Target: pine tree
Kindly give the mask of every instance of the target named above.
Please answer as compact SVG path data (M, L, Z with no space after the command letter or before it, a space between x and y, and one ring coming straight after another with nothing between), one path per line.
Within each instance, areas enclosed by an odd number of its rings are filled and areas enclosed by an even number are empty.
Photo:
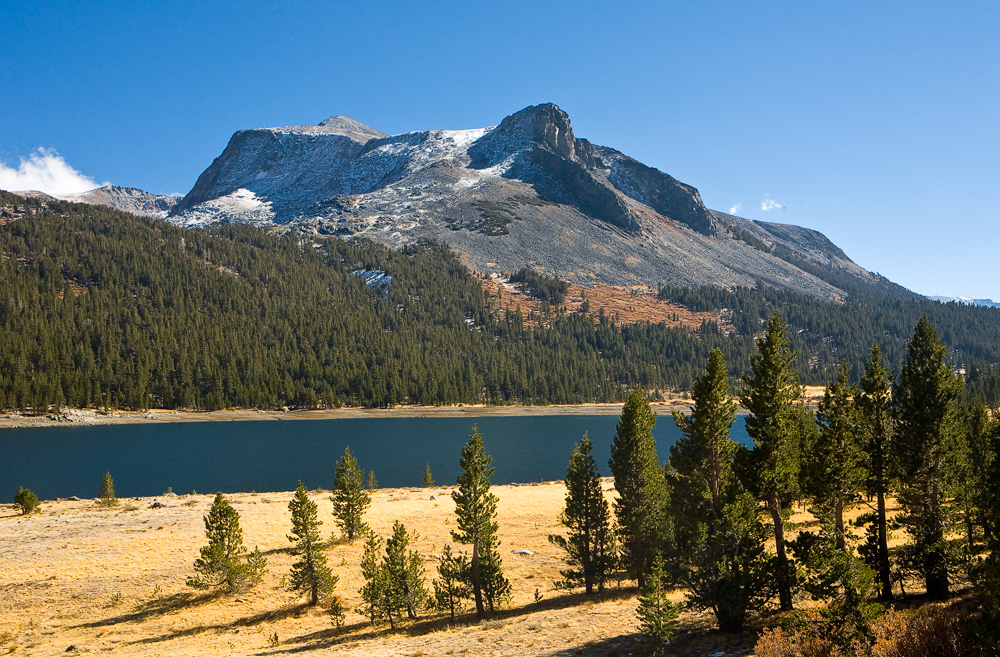
M954 459L955 471L952 476L955 497L954 504L960 513L966 536L966 557L970 559L977 553L977 533L981 528L985 538L988 533L987 510L992 489L996 483L991 478L994 460L997 456L994 442L998 426L996 420L991 417L989 411L980 400L963 403L958 410L958 443Z
M469 570L470 566L468 559L463 553L453 554L450 545L445 545L442 554L438 567L438 578L433 581L435 596L435 606L442 611L448 611L452 620L456 619L456 613L462 609L464 601L469 599L472 594L469 582L470 576Z
M567 551L566 561L570 568L560 571L565 583L571 586L583 584L587 595L603 592L605 583L611 576L615 563L614 539L610 523L610 508L604 496L600 477L592 453L593 445L585 433L580 442L574 446L569 462L565 483L567 490L564 510L560 517L560 522L571 531L568 538L561 535L549 535L549 541Z
M493 475L492 458L486 453L482 435L475 426L468 442L463 448L459 463L463 473L458 476L458 490L453 496L456 506L458 531L452 531L452 537L456 542L473 546L470 564L470 583L476 604L477 616L482 617L488 611L494 611L511 587L502 572L502 565L497 549L499 542L497 537L498 525L496 519L497 498L490 490L490 479Z
M819 431L813 444L808 447L809 458L802 469L802 490L813 503L814 513L822 522L832 518L832 528L837 550L846 551L846 536L844 522L844 510L857 496L864 484L864 454L858 434L858 412L854 400L858 390L850 383L850 367L845 361L840 368L837 381L827 386L816 415Z
M383 565L389 585L394 592L390 599L398 602L401 608L405 608L408 618L417 619L417 610L425 605L428 597L424 579L424 570L421 557L417 552L409 549L410 543L418 538L416 534L409 534L403 525L397 520L394 524L392 536L386 541L386 550ZM391 609L392 613L401 614L400 609Z
M113 479L108 471L105 475L102 482L97 503L99 506L108 507L112 507L117 505L118 501L115 495L114 484Z
M358 536L367 531L367 526L364 521L364 515L371 503L370 493L363 486L364 474L348 446L343 456L337 462L333 487L333 494L330 499L333 503L333 513L337 524L342 530L348 541L352 541ZM370 479L375 479L372 472Z
M204 519L208 544L200 549L200 557L195 561L194 568L197 574L187 582L190 586L203 589L223 585L231 592L236 592L261 581L266 568L266 561L258 549L248 554L243 544L243 538L238 514L221 493L217 493L211 509Z
M665 566L661 555L657 554L654 559L650 573L640 590L639 604L636 611L639 622L639 629L642 641L648 645L654 654L660 654L667 645L675 630L675 622L682 609L683 605L671 602L667 597Z
M395 622L388 613L386 602L388 583L385 571L382 567L382 553L383 541L375 532L367 531L361 566L364 584L359 591L364 605L357 609L357 613L368 617L372 626L384 619L389 621L393 626Z
M334 588L339 578L333 575L321 550L321 540L319 528L322 524L317 517L317 504L309 499L308 492L300 481L293 498L289 504L292 523L291 535L287 537L289 541L295 543L295 553L300 557L292 566L289 588L293 591L307 592L310 597L310 604L314 606L320 602L320 598L328 596Z
M654 558L663 552L668 542L670 532L666 510L669 498L667 484L659 462L652 431L656 418L640 388L630 392L623 407L612 445L609 465L619 497L614 503L624 564L641 588L652 569Z
M715 350L711 353L705 373L694 382L692 415L687 416L675 410L674 419L685 435L671 449L670 463L674 480L671 505L678 545L679 579L689 589L688 600L693 607L714 610L720 630L727 632L741 632L750 612L761 607L771 595L769 565L764 546L766 531L758 517L755 499L741 487L734 473L733 462L738 447L729 434L737 406L729 396L728 375L721 351Z
M906 359L893 394L895 434L891 447L900 483L899 502L904 512L899 519L915 542L907 549L912 565L924 575L927 593L932 599L946 599L949 595L949 577L952 558L946 536L951 524L947 505L948 485L953 470L952 455L955 449L954 404L961 389L961 383L946 362L947 352L925 314L918 323L912 338L907 344Z
M677 536L679 544L687 542L684 537L688 530L701 533L696 524L708 524L707 532L710 536L718 531L727 487L733 484L732 462L738 445L730 438L730 429L735 420L736 404L729 396L728 374L722 352L716 349L711 352L705 374L694 382L692 390L692 414L686 415L679 411L673 411L673 419L684 435L671 449L670 464L676 474L677 483L674 488L672 498L674 508L678 509L683 526L677 523Z
M745 419L747 432L754 442L754 449L749 455L744 484L765 504L772 520L775 540L776 572L780 609L791 610L794 569L786 554L784 532L784 515L791 498L797 494L800 452L800 428L796 426L795 402L801 395L801 386L790 365L796 357L787 338L785 325L779 313L775 312L768 320L765 333L755 339L757 351L750 359L750 373L743 375L744 390L740 400L749 413Z
M424 487L432 487L436 484L432 474L431 469L429 464L427 464L424 471L423 478L422 482Z
M888 544L888 532L886 506L886 497L890 490L889 448L893 433L891 388L893 381L892 373L884 366L880 346L875 342L871 347L858 393L855 398L859 413L859 426L867 471L866 492L876 497L875 527L872 533L874 540L873 564L876 570L881 600L893 599Z
M37 495L30 490L20 487L18 491L14 496L14 503L19 507L21 515L29 515L39 507L40 503Z

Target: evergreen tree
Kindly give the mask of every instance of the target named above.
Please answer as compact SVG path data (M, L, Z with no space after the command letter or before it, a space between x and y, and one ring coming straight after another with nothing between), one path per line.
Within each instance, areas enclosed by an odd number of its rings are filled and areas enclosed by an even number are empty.
M680 523L675 523L678 543L682 545L689 541L688 532L699 534L705 531L710 535L717 533L721 521L725 490L734 483L732 463L738 445L730 437L730 429L735 420L736 404L729 396L728 374L722 352L717 349L712 351L704 375L694 381L692 392L693 405L691 415L674 410L672 419L685 436L671 447L670 465L677 475L672 497L673 507L678 511ZM708 524L707 530L699 529L696 524Z
M118 501L115 495L114 484L113 479L108 471L103 478L97 502L98 506L109 507L116 506Z
M994 645L1000 645L1000 488L996 484L1000 479L1000 424L994 421L992 434L989 439L989 445L986 451L991 455L988 466L985 470L986 478L991 484L985 489L980 508L984 525L985 546L989 552L985 559L981 560L973 566L971 574L982 604L983 621L986 637Z
M367 531L367 526L364 521L364 515L371 503L370 493L363 487L364 474L348 446L344 454L337 462L333 487L333 494L330 499L333 503L333 513L337 523L349 542Z
M761 607L771 595L769 562L764 551L765 528L758 518L755 500L742 488L733 471L733 460L738 448L729 433L735 418L736 405L729 396L728 375L721 351L712 351L705 373L694 382L692 415L687 416L677 411L672 416L684 435L671 449L670 463L674 479L671 501L679 553L679 579L689 590L688 600L693 607L714 610L721 631L741 632L750 612Z
M809 458L805 461L802 471L802 490L812 502L815 516L823 523L829 524L832 519L832 531L837 549L843 551L847 550L844 520L844 509L854 501L864 484L865 475L864 464L865 457L858 434L858 412L854 400L858 390L850 382L850 367L845 361L841 366L837 382L827 385L816 415L819 431L814 442L808 447Z
M654 654L660 654L666 646L675 631L675 622L682 609L681 604L671 602L667 597L665 566L661 555L657 554L654 558L651 571L640 590L639 604L636 611L639 622L639 628L642 641L648 645Z
M239 523L239 515L221 493L217 493L211 509L204 519L208 544L200 549L200 557L193 563L196 575L186 583L190 586L203 589L223 585L231 592L236 592L261 581L266 567L266 561L258 550L248 554L243 544L242 530Z
M424 570L421 557L417 552L409 549L410 542L417 539L417 535L408 533L403 525L397 520L394 524L392 536L386 541L386 551L383 564L388 584L393 590L392 600L398 601L400 606L390 611L397 615L401 615L401 609L405 608L408 618L413 619L417 618L417 610L426 604L428 596L424 580Z
M459 463L463 473L458 476L458 490L453 496L456 506L458 531L452 531L452 537L456 542L473 546L470 564L470 582L476 605L477 615L481 617L490 609L491 614L509 591L509 584L502 572L502 564L497 550L499 543L497 536L498 526L496 519L497 498L490 490L490 479L493 475L492 458L486 453L482 435L475 426L468 442L463 448Z
M307 592L310 597L310 604L314 606L318 604L321 597L325 597L331 593L339 578L333 575L321 550L321 540L319 528L322 523L317 517L317 504L309 499L308 492L300 481L294 496L289 505L292 523L292 533L287 537L289 541L295 543L295 553L300 557L292 566L289 590Z
M906 359L893 395L895 433L891 447L900 483L899 501L903 511L899 519L914 541L907 550L913 567L924 575L927 593L932 599L946 599L949 595L949 580L952 558L946 537L951 523L947 501L949 480L953 472L952 458L955 449L954 404L961 390L961 383L946 362L946 351L926 316L921 318L907 347Z
M364 583L359 592L362 598L363 606L357 609L357 613L368 617L372 625L388 617L385 603L388 586L387 578L381 562L383 541L375 532L368 531L365 536L365 543L361 566ZM395 620L389 619L393 626Z
M462 609L463 602L471 597L470 574L470 566L467 558L463 553L453 554L450 545L445 545L438 567L438 578L433 581L435 596L435 606L440 610L449 612L452 620L456 619L456 613Z
M582 584L587 595L603 592L605 584L612 574L615 562L613 533L610 524L610 508L604 496L600 477L592 453L593 445L585 433L580 442L574 446L567 470L565 508L560 517L560 522L571 531L568 538L561 535L549 535L549 541L567 551L566 561L571 568L559 571L565 582L572 586Z
M754 449L748 456L744 483L765 505L771 516L775 541L776 577L780 609L792 609L792 590L794 582L794 569L786 554L784 531L785 515L791 500L798 492L801 429L796 426L795 400L801 396L801 386L791 366L796 357L786 335L786 328L779 312L774 312L768 320L765 333L756 339L757 353L750 357L750 373L743 375L744 390L740 400L749 413L745 419L747 432L754 442Z
M30 490L19 486L18 492L14 496L14 504L19 507L21 515L29 515L39 507L40 503L37 495Z
M961 404L958 409L957 445L953 457L954 471L951 476L953 490L955 497L954 504L960 514L966 537L966 556L971 559L977 551L976 533L981 529L986 536L988 524L985 510L988 508L991 489L995 484L990 477L996 455L994 441L997 424L981 400Z
M424 471L423 478L423 487L434 487L435 483L429 464L427 464Z
M859 413L859 427L867 472L866 493L876 497L876 511L873 517L875 528L871 533L874 539L873 561L879 586L879 599L884 600L892 599L891 573L888 546L888 533L886 507L886 497L890 490L890 460L889 449L893 433L891 388L893 381L892 373L884 366L880 346L875 342L871 347L858 393L855 398Z
M620 497L614 502L622 553L625 566L642 588L652 568L655 557L663 552L669 540L670 530L667 509L669 495L664 473L660 466L652 431L656 419L641 389L636 388L630 392L623 408L612 444L609 466L614 477L614 485Z

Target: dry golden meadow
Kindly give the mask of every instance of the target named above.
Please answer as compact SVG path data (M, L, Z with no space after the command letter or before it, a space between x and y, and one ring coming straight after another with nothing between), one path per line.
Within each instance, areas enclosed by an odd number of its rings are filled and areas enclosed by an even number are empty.
M0 508L0 654L51 655L64 652L123 655L493 655L497 656L544 655L622 656L644 652L636 643L635 592L628 581L595 598L554 588L563 555L546 538L562 529L557 520L566 494L562 481L533 485L496 486L504 568L513 585L511 604L493 618L479 623L468 613L452 624L446 616L430 611L393 633L384 627L373 628L353 610L359 605L361 542L331 545L326 552L348 611L345 627L338 632L325 610L309 608L283 585L293 559L288 550L290 493L243 493L227 496L240 515L247 548L257 545L268 557L268 571L262 584L238 595L199 592L184 585L204 540L203 518L212 502L212 495L187 495L121 500L117 508L98 508L93 501L45 501L33 516L19 516L13 506ZM396 519L420 534L414 546L424 556L428 583L436 573L436 555L449 540L455 514L450 487L376 490L366 519L375 531L386 537ZM715 633L711 614L687 612L681 615L677 654L747 654L763 621L739 636ZM326 536L334 531L329 493L314 492ZM811 518L800 512L792 520L808 527ZM524 549L534 555L515 555L511 551ZM611 480L603 482L610 498ZM154 500L166 506L153 509Z

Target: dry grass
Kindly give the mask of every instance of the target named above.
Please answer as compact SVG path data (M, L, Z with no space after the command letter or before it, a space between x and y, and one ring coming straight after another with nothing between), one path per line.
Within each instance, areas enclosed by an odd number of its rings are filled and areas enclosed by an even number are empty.
M394 633L370 626L352 610L359 605L361 543L332 542L327 552L348 611L345 630L337 633L327 613L305 607L300 599L281 588L293 558L287 553L290 493L235 494L228 497L242 517L245 542L266 552L270 568L262 585L236 596L197 592L184 585L204 538L202 519L213 499L209 494L158 498L167 508L150 509L153 498L134 502L135 510L96 508L90 500L46 502L41 512L22 518L9 506L0 510L0 649L0 654L52 655L75 645L78 653L112 651L116 655L310 654L316 652L350 655L474 655L575 654L604 655L613 649L624 655L632 650L634 590L612 591L598 600L552 588L562 557L546 537L559 529L556 519L565 493L561 483L497 487L505 569L515 590L510 607L493 619L479 623L467 615L454 624L432 612ZM378 490L366 520L385 537L396 518L420 534L415 546L423 555L429 580L437 568L433 556L449 541L455 513L449 488ZM327 535L334 530L328 493L314 494ZM512 555L511 549L532 549L534 556ZM535 602L536 587L544 597Z
M267 555L269 571L262 584L238 596L193 591L184 584L204 539L202 518L212 503L211 494L157 497L166 508L150 508L153 498L132 501L134 508L98 509L91 500L46 502L39 513L20 517L10 505L0 511L0 654L51 655L76 645L78 652L112 651L116 655L312 654L363 655L582 655L597 656L639 654L634 642L635 589L612 589L597 599L553 588L563 556L546 538L561 529L557 519L566 494L562 483L498 486L501 547L505 570L513 584L512 604L495 618L479 623L469 614L452 623L444 616L430 612L394 633L385 628L372 628L354 610L359 604L361 542L332 541L326 551L347 610L346 627L338 633L327 613L304 606L302 600L282 588L293 560L286 537L290 523L287 505L293 493L245 493L228 496L241 517L247 548L257 545ZM376 490L367 521L379 534L388 535L396 518L420 535L414 547L424 555L428 581L436 574L436 559L455 525L451 487ZM684 613L678 654L747 651L757 639L753 629L734 638L717 634L711 614ZM328 493L313 493L327 537L334 529ZM813 518L801 511L791 519L799 527L809 527ZM514 549L532 549L534 556L512 555Z

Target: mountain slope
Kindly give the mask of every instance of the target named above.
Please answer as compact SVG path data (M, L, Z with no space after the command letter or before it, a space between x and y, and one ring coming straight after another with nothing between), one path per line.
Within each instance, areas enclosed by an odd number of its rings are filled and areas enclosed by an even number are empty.
M108 185L81 193L57 195L52 195L38 191L14 192L26 198L34 198L44 201L62 200L103 206L138 215L159 218L166 218L169 213L181 199L175 196L156 195L140 189L113 185Z
M753 286L759 283L830 299L842 299L849 293L811 268L819 266L867 286L875 279L817 232L795 227L751 222L707 209L696 189L614 150L575 137L568 115L555 105L543 103L512 114L495 127L469 130L432 130L389 136L346 117L333 117L317 125L239 131L167 219L181 227L230 222L280 226L318 234L366 237L397 248L425 237L445 242L461 252L465 261L478 271L513 271L525 266L586 285L596 282L622 286Z

